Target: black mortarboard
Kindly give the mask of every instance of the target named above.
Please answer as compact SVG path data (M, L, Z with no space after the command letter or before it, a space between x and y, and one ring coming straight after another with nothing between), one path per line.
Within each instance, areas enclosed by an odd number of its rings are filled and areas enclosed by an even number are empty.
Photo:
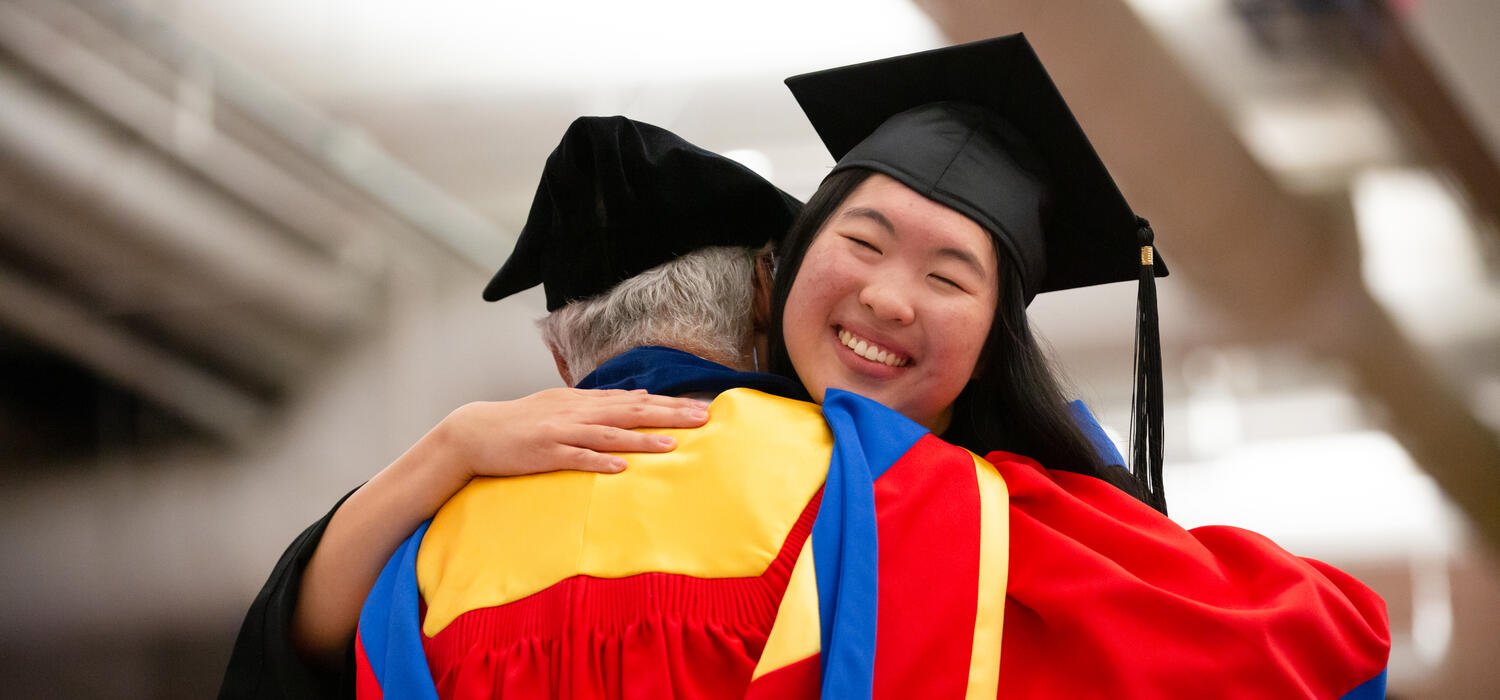
M741 164L698 147L662 128L621 117L581 117L573 122L547 161L527 219L511 255L485 288L484 299L494 301L543 283L548 310L607 291L619 282L682 255L707 246L759 246L783 236L802 204Z
M796 76L785 81L837 162L833 171L859 167L886 174L917 192L968 216L995 236L1016 267L1027 303L1038 293L1134 279L1139 283L1133 470L1145 487L1150 503L1165 511L1160 482L1161 424L1160 356L1153 277L1168 274L1162 259L1152 259L1150 227L1132 211L1025 37L1013 35Z

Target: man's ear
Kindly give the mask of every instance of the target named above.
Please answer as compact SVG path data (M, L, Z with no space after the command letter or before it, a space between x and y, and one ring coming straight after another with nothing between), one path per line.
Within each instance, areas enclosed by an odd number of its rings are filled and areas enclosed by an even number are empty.
M574 386L574 382L567 362L555 348L549 346L549 350L551 351L558 373L568 387Z
M771 312L771 297L774 278L772 271L772 252L768 249L764 249L757 255L754 273L754 291L751 310L753 328L756 333L764 334L769 328Z

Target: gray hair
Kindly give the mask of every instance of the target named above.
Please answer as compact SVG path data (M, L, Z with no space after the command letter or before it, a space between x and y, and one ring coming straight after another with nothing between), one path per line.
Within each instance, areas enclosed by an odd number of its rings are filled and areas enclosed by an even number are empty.
M605 293L565 305L537 321L545 342L564 359L575 382L607 360L636 346L655 345L676 348L719 363L737 365L743 358L751 337L756 251L742 247L711 247L698 250L622 281Z

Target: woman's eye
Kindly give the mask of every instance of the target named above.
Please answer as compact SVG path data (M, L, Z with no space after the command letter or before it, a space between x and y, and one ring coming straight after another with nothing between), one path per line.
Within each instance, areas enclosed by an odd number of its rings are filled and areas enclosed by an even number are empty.
M940 283L951 287L957 290L962 291L966 288L951 279L943 276L934 274L930 276Z
M880 248L866 240L852 236L845 236L845 238L859 246L877 253L881 252Z

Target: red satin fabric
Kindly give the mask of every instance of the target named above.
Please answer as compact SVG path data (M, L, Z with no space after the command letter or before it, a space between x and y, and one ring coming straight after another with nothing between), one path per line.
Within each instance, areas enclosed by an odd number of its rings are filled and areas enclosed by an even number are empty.
M1000 678L1000 694L1013 697L1246 698L1338 698L1384 670L1389 651L1389 627L1383 600L1353 578L1320 562L1295 557L1260 535L1236 528L1216 526L1184 530L1150 508L1096 478L1043 469L1030 459L1004 453L988 455L1004 476L1010 495L1010 561Z
M356 693L355 697L367 700L383 700L383 690L371 669L365 648L360 639L357 635L354 641L356 658L357 657L355 683Z
M966 692L971 662L977 604L976 587L979 572L980 510L974 458L970 453L928 434L874 483L880 550L880 578L874 696L878 700L923 697L962 698Z
M423 641L439 697L449 700L516 698L718 698L743 696L762 651L795 561L811 530L821 498L821 491L803 511L775 560L760 577L705 579L673 574L649 573L618 579L572 577L515 603L467 612L433 637Z
M819 655L814 655L768 673L753 681L744 696L745 700L818 700L820 694L821 676L821 660Z

